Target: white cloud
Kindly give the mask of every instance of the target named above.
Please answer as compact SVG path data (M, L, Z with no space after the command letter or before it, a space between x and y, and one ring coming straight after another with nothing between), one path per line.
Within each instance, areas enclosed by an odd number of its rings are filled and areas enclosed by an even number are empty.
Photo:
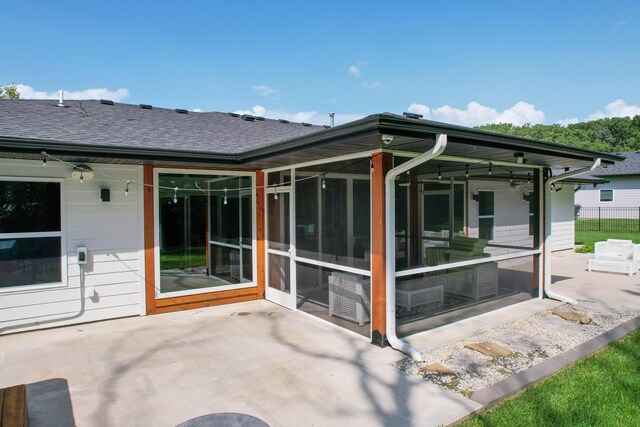
M129 90L124 88L117 89L116 91L112 91L105 88L92 88L90 89L74 91L64 90L64 98L73 100L92 99L108 99L116 102L120 102L129 97ZM59 91L49 92L36 90L28 85L20 84L16 85L22 99L58 99L59 95Z
M567 125L579 123L579 118L577 117L572 117L574 118L569 118L560 120L555 123L558 124L564 127L569 126Z
M306 122L321 125L329 125L329 118L328 114L323 114L316 111L289 112L277 110L271 110L261 105L256 105L250 109L236 110L235 113L242 114L248 114L256 116L260 116L272 119L283 119L295 122ZM362 118L362 115L349 113L336 113L334 119L336 125L345 123Z
M348 69L348 73L351 75L356 76L360 76L360 69L355 65L351 65Z
M542 123L545 118L545 114L541 111L536 109L534 105L521 101L510 108L500 112L493 108L485 106L477 102L473 101L468 104L466 109L462 110L446 105L435 108L431 108L423 104L414 103L409 106L408 111L421 114L427 119L431 119L448 123L457 124L468 126L474 126L493 123L511 123L515 125L534 124Z
M199 107L193 109L190 111L195 112L202 112L202 109Z
M367 80L363 81L362 86L367 89L380 90L384 89L384 88L383 84L379 81L370 81Z
M604 111L599 111L588 116L587 120L595 120L604 118L619 117L633 117L640 114L640 105L628 105L625 101L621 99L617 99L610 103L606 106Z
M628 22L628 20L623 20L618 22L617 22L613 25L611 29L612 31L616 31L625 26Z
M280 94L279 90L269 86L260 84L262 85L252 85L251 88L255 93L259 95L264 97L268 97L273 99L278 98Z
M407 111L412 113L416 113L421 115L425 118L430 120L431 116L430 108L424 104L414 103L409 106Z

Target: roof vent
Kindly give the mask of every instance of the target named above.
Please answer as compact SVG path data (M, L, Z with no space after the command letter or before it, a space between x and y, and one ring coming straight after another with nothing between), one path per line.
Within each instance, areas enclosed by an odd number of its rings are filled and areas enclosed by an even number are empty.
M255 120L261 121L265 121L265 118L261 116L255 116L255 118L254 116Z
M280 124L281 123L286 124L291 123L287 120L283 119L279 119Z
M246 115L242 115L242 119L246 121L254 121L255 117L252 115L244 114Z
M303 122L301 124L306 127L308 127L312 126L311 123L307 123Z
M187 114L188 112L188 110L184 109L180 109L176 108L175 111L176 112L182 114Z
M114 102L112 100L101 99L98 101L102 104L107 105L114 105Z
M153 109L152 105L146 104L139 104L139 107L143 109L149 109L149 110Z
M232 117L239 117L240 115L240 114L232 112L228 112L228 115Z
M415 113L405 112L403 112L403 115L408 118L417 119L422 119L423 117L423 115Z

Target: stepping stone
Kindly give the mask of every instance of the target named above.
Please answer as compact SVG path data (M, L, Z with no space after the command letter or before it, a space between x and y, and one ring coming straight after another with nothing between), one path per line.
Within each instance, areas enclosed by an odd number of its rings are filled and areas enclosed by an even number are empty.
M494 357L505 357L510 355L514 352L507 347L495 343L487 342L481 342L479 343L474 343L465 345L465 349L466 348L477 351L487 356Z
M591 322L591 318L583 314L575 312L565 311L553 311L552 313L566 320L583 324L587 324Z
M486 367L487 363L483 360L474 355L467 353L469 352L462 351L453 358L447 361L448 364L460 367L470 373L475 373Z
M536 349L553 344L551 342L541 337L529 335L517 332L508 331L496 337L496 339L514 349L524 353L528 353Z
M447 368L440 364L436 363L421 367L419 372L424 373L436 373L444 375L455 375L455 372Z

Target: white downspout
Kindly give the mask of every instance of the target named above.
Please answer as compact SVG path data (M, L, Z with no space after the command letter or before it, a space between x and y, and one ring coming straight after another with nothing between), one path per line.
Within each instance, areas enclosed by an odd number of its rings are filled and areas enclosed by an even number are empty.
M417 361L422 361L422 357L420 353L408 343L399 339L396 335L396 324L395 283L395 256L395 178L399 175L409 170L442 154L447 144L447 134L438 134L436 140L434 147L430 150L392 169L386 174L385 181L385 208L386 272L386 338L391 347L408 355Z
M556 182L560 181L564 179L590 172L597 168L601 163L601 158L596 158L591 166L579 169L549 178L544 185L545 197L545 222L544 245L544 291L547 297L574 305L578 305L577 301L569 297L554 292L551 288L551 222L551 205L552 185Z

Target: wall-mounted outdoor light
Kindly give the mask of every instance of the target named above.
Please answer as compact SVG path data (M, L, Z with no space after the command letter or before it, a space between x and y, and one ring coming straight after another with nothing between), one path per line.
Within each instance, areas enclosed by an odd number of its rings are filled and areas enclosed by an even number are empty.
M477 202L479 201L479 194L480 193L476 192L472 194L472 199Z
M520 152L517 152L513 154L517 164L522 164L526 163L526 159L524 157L524 153Z
M108 188L101 188L100 191L100 198L102 202L110 202L110 189Z

